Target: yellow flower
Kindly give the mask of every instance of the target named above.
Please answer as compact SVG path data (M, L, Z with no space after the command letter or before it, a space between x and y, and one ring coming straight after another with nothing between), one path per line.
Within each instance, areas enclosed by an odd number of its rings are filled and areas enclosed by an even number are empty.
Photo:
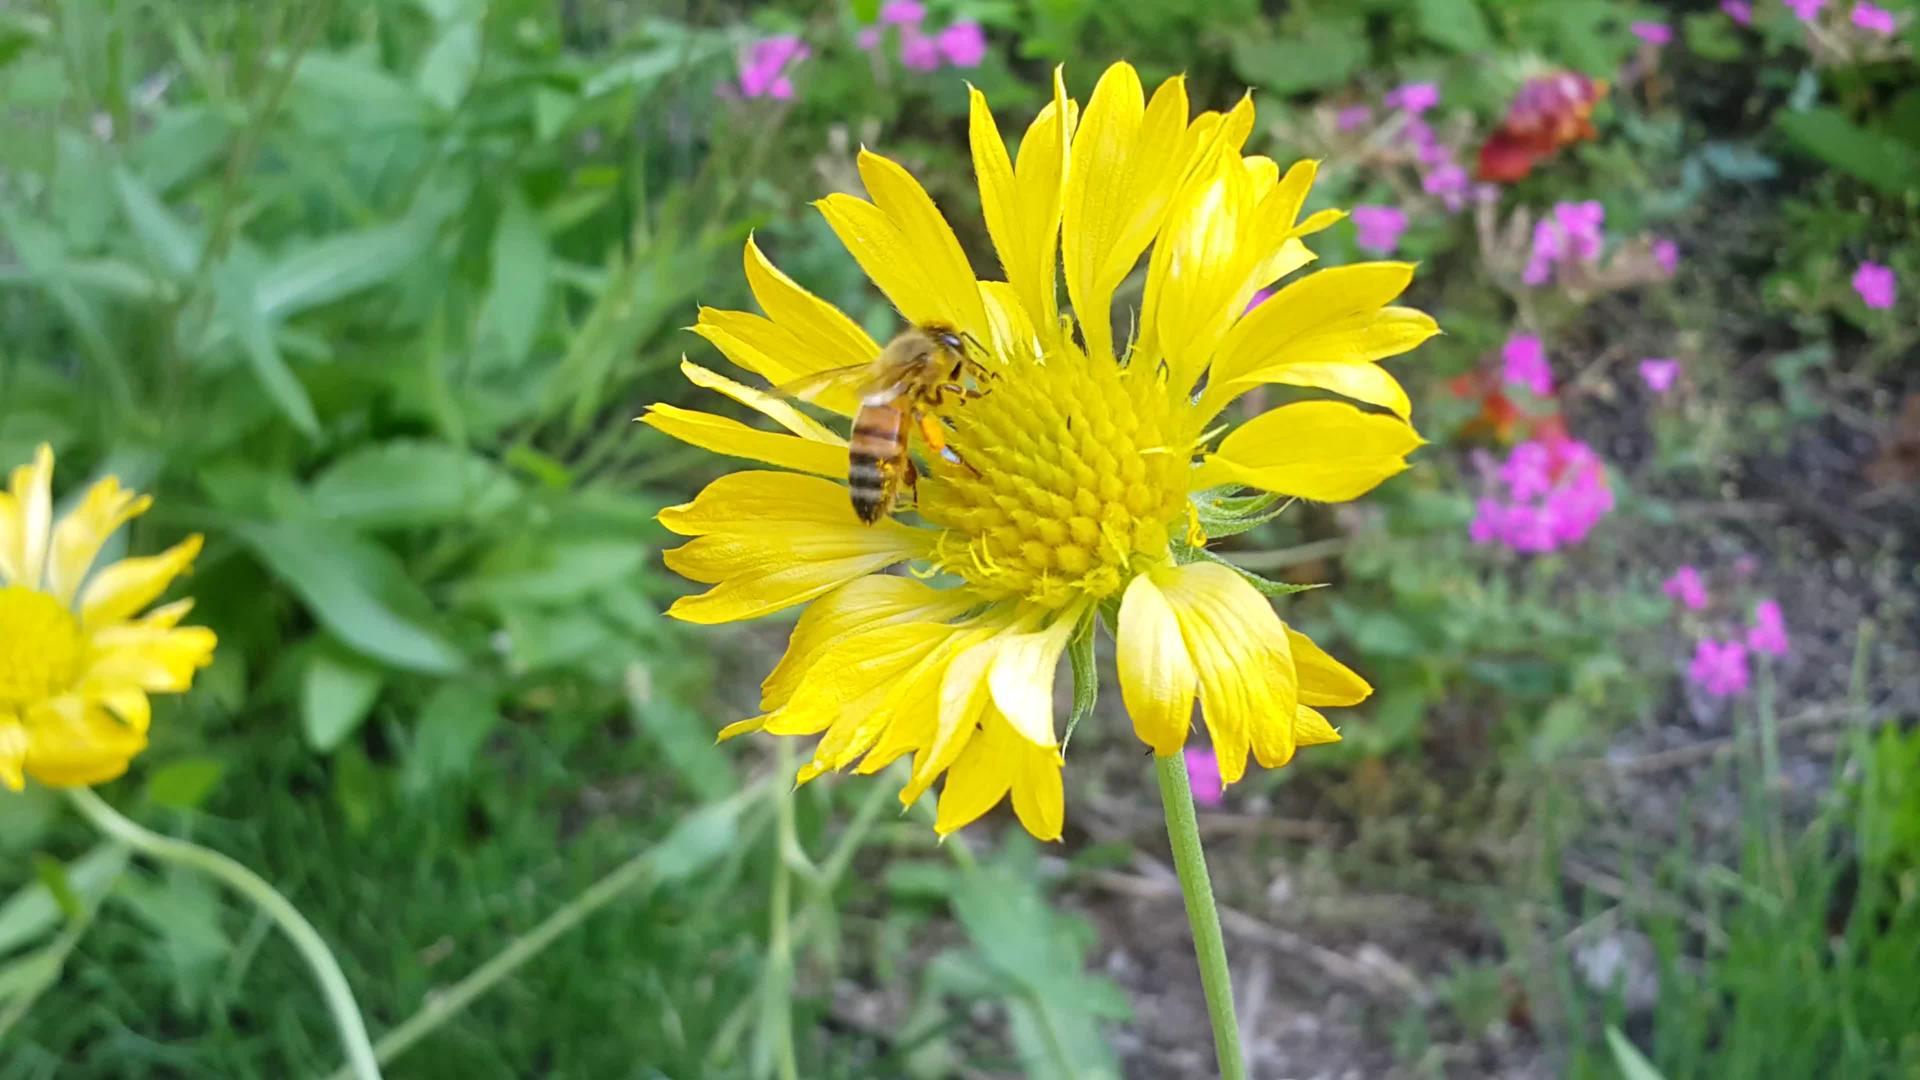
M1254 119L1251 101L1190 118L1183 79L1168 79L1148 100L1133 68L1120 63L1105 71L1083 113L1055 74L1052 101L1030 125L1012 161L982 94L972 92L970 142L988 232L1007 280L979 280L950 227L920 184L896 162L863 150L857 163L871 201L835 193L817 205L846 248L908 323L948 323L977 339L989 370L982 396L941 410L963 465L926 454L913 515L863 526L848 505L846 440L786 403L684 360L689 379L756 409L785 430L766 432L718 415L657 405L642 420L692 445L781 468L728 474L659 520L692 541L665 555L670 568L713 588L675 603L670 614L699 624L746 620L810 602L762 692L762 713L723 731L821 736L800 780L852 765L863 774L913 754L908 804L944 774L935 828L945 835L1007 798L1035 837L1057 839L1064 815L1053 689L1061 656L1102 615L1116 639L1119 682L1138 737L1161 756L1181 750L1197 698L1227 783L1242 778L1249 752L1265 768L1286 765L1296 748L1339 739L1319 707L1356 704L1371 692L1365 681L1281 621L1252 578L1204 553L1204 524L1238 488L1321 501L1352 500L1403 469L1417 445L1406 392L1376 361L1408 351L1438 331L1428 315L1391 305L1413 276L1407 263L1366 263L1305 275L1248 312L1251 297L1313 259L1300 239L1340 219L1336 210L1299 218L1317 163L1277 164L1241 151ZM744 270L763 314L703 309L693 329L744 370L776 384L875 356L881 347L847 316L782 275L749 240ZM1312 388L1360 401L1299 400L1232 427L1222 410L1244 391L1266 383ZM1116 294L1151 245L1143 292L1128 338L1115 341ZM846 394L820 403L845 416L858 404ZM1059 310L1056 279L1062 269L1072 317Z
M28 775L49 786L86 786L117 777L145 746L150 717L149 694L184 692L196 671L210 663L216 640L212 630L179 626L192 601L180 600L141 614L190 565L202 546L197 534L158 555L124 559L88 574L103 545L117 529L149 508L152 499L123 489L112 476L99 481L57 522L52 516L52 452L43 444L31 463L12 470L10 489L0 492L0 781L18 791Z

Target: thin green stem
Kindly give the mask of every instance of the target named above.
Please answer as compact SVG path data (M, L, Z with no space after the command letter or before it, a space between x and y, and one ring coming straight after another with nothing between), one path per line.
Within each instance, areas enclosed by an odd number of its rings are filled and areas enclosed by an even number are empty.
M773 1052L780 1080L798 1080L797 1058L793 1034L791 1000L794 965L791 917L792 873L789 852L799 850L794 807L795 789L790 784L776 784L773 792L776 816L775 853L769 919L769 976L766 982L765 1022L772 1024ZM778 761L779 776L786 777L793 774L793 754L789 739L780 739Z
M154 833L120 814L89 788L73 788L67 792L70 802L99 829L142 855L186 866L215 878L256 905L279 925L314 972L345 1049L353 1077L363 1080L380 1080L379 1066L353 993L328 945L303 915L262 877L230 857L192 843Z
M1243 1080L1247 1077L1234 1005L1223 935L1202 848L1191 791L1182 753L1156 757L1156 769L1172 852L1194 940L1222 1080Z

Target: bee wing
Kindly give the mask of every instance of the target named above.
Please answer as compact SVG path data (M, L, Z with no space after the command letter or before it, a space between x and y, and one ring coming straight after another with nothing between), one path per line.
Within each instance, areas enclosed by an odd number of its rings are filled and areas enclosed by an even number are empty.
M865 375L871 368L871 363L861 363L817 372L793 379L770 388L769 393L780 397L811 402L823 392L836 388L859 389Z

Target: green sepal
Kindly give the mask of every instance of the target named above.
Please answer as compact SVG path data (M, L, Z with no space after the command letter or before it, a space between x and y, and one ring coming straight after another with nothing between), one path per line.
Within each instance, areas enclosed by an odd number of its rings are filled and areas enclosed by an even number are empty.
M1068 653L1072 667L1074 691L1073 705L1062 740L1061 749L1064 753L1078 724L1094 711L1097 700L1099 681L1095 655L1095 638L1099 608L1088 607L1068 644Z

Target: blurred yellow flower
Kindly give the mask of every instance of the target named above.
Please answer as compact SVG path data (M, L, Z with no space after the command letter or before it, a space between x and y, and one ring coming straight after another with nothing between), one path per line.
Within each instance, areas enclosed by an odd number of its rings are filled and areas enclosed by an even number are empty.
M783 659L763 685L762 713L723 731L821 736L800 780L850 765L867 774L912 753L909 804L944 774L935 828L946 835L1008 798L1029 832L1053 840L1062 830L1061 749L1052 705L1059 658L1102 611L1116 639L1118 677L1137 736L1161 756L1180 752L1197 697L1227 784L1242 778L1249 753L1266 768L1287 764L1296 748L1339 739L1318 707L1356 704L1371 692L1366 682L1281 621L1251 578L1205 554L1202 507L1241 487L1320 501L1352 500L1401 470L1417 445L1407 393L1376 361L1408 351L1438 331L1428 315L1390 304L1412 280L1408 263L1362 263L1307 275L1248 311L1255 294L1314 259L1300 239L1340 220L1336 210L1299 218L1317 163L1277 164L1240 151L1255 119L1251 100L1190 119L1183 79L1168 79L1149 99L1130 65L1108 68L1082 114L1060 80L1011 159L982 94L971 93L972 154L987 228L1007 280L977 280L957 238L922 186L896 162L863 150L857 163L871 201L834 193L817 205L846 248L907 322L948 324L975 339L990 372L982 396L940 410L963 464L927 454L913 519L861 524L848 504L846 440L773 396L683 360L689 379L763 412L785 432L760 431L718 415L658 404L642 420L695 446L795 471L736 471L659 519L691 542L666 554L669 567L713 588L675 603L670 614L700 624L750 619L808 602ZM694 329L740 367L776 384L876 356L881 347L852 320L778 271L749 240L744 269L763 314L702 309ZM1221 413L1242 392L1265 383L1322 389L1374 407L1318 399L1281 405L1234 427ZM1152 246L1131 339L1115 342L1115 293ZM846 394L820 403L847 416L858 403ZM1072 316L1056 306L1061 268ZM914 577L885 573L906 562Z
M184 692L196 671L211 662L216 636L207 628L179 626L192 601L177 601L141 614L189 566L201 548L201 537L194 536L157 555L122 560L89 573L101 548L116 530L149 507L152 499L124 490L112 476L99 481L57 522L52 516L52 451L43 444L30 464L14 468L9 489L0 493L0 781L19 791L26 775L55 787L92 785L118 776L145 746L150 717L149 694Z

